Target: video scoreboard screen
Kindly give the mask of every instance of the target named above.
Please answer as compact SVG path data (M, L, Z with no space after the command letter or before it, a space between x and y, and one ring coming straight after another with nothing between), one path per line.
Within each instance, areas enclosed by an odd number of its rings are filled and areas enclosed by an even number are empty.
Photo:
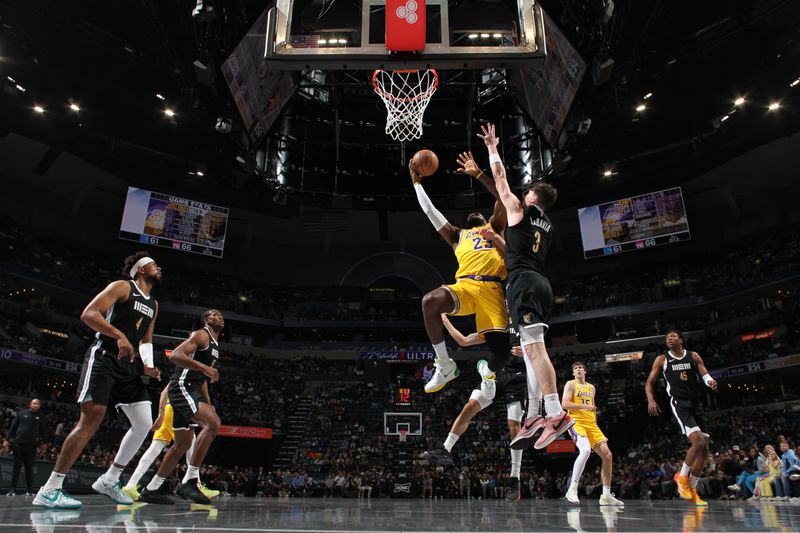
M129 186L119 235L120 239L134 241L167 248L221 258L223 253L229 214L229 209L207 203L141 189Z
M578 209L578 213L584 254L586 259L690 240L690 232L681 189L677 187Z

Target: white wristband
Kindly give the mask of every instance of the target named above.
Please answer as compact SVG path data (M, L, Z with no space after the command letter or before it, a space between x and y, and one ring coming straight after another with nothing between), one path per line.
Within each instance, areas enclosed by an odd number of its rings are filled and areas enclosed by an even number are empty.
M707 385L705 386L709 386L709 382L714 381L710 374L707 373L702 376L703 381Z
M499 154L497 153L490 153L489 158L490 164L494 164L497 163L503 165L502 160Z
M154 366L153 345L154 344L150 343L139 344L139 354L142 361L145 367L151 368L155 367Z

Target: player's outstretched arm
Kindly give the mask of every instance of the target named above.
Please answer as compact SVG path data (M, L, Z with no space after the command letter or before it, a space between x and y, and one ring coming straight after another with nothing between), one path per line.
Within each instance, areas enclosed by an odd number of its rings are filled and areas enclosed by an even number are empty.
M484 228L479 232L482 237L493 245L503 255L505 255L506 243L504 239L501 234L490 228Z
M460 346L465 347L481 344L485 341L476 333L465 336L457 329L454 327L445 314L440 314L445 327L451 336Z
M411 178L418 201L423 211L427 216L434 227L444 240L453 246L458 244L459 229L453 226L433 205L422 185L422 176L419 175L414 167L413 158L409 163L409 170Z
M665 355L658 355L654 361L652 368L645 385L645 391L648 403L648 413L652 416L658 416L660 413L660 408L654 398L654 385L659 373L663 367L665 360Z
M170 360L174 365L180 368L185 368L198 371L209 377L212 382L216 382L218 378L218 371L192 358L187 354L194 354L202 346L207 346L210 342L210 334L205 330L197 330L192 333L190 337L173 350Z
M716 391L718 387L717 381L712 378L705 365L700 355L696 352L691 352L692 357L705 384L711 389Z
M482 133L477 135L484 141L489 153L490 162L496 188L500 199L506 211L507 219L507 224L512 226L517 224L522 220L523 212L522 205L519 199L513 193L508 184L504 167L497 148L499 141L495 134L495 128L493 124L481 125Z
M478 180L490 193L496 200L494 207L493 213L490 218L489 222L494 230L499 233L503 233L507 225L506 213L493 179L491 179L480 169L475 161L472 153L469 151L460 154L457 160L458 165L457 172L469 175Z

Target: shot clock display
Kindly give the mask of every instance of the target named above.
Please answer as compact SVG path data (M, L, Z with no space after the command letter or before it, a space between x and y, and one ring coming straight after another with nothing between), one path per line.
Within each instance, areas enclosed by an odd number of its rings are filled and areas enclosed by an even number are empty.
M395 400L395 407L407 407L411 406L412 402L412 397L411 388L407 387L398 387Z

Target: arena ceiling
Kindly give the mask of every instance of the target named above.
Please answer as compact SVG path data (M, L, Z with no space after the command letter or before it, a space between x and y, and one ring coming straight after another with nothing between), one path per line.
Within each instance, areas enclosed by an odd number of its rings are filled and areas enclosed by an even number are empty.
M66 149L124 177L135 184L160 190L188 191L231 204L259 204L264 211L280 212L285 207L274 202L276 183L252 170L255 147L235 131L238 114L218 68L270 1L210 0L214 17L191 17L196 1L78 2L7 0L0 5L1 133L15 131L51 144L50 160ZM587 61L611 59L615 62L608 82L597 85L587 73L574 105L565 132L554 151L549 178L562 189L562 205L575 205L681 182L761 144L798 130L799 86L789 86L800 74L800 6L790 0L745 0L690 3L617 1L609 21L604 21L605 1L549 0L542 4ZM330 133L336 119L332 105L295 95L266 138L284 143L295 161L287 166L288 202L374 209L416 208L398 146L382 135L383 110L369 86L357 75L335 77L342 84L339 121L343 148L337 164L332 164ZM425 144L443 155L443 170L452 169L451 157L467 143L465 104L479 87L479 73L465 72L440 92L428 110ZM430 185L442 205L469 206L474 185L459 175L443 172ZM476 104L472 118L496 121L523 115L511 90ZM233 119L235 133L227 135L214 131L218 116ZM199 61L215 74L209 79L197 75L193 62ZM476 9L491 9L491 0L476 2ZM42 115L31 110L36 104L46 109ZM164 108L174 109L175 117L165 117ZM767 110L772 102L780 102L780 109ZM745 97L744 105L733 105L737 97ZM534 126L525 118L523 130Z

